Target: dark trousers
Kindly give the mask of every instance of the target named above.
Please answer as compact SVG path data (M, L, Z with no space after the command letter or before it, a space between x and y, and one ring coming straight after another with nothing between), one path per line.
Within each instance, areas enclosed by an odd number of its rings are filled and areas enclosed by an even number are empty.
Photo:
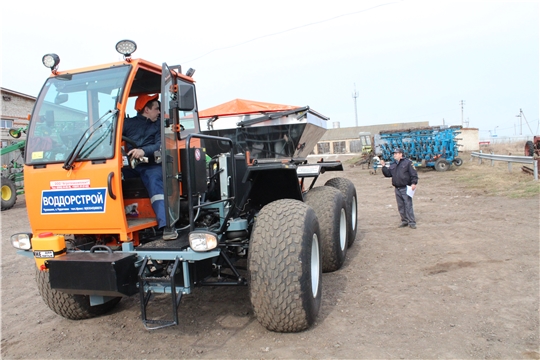
M154 164L150 165L140 165L134 168L136 169L127 168L121 169L125 178L140 177L142 180L149 194L152 207L156 215L156 218L158 222L158 228L166 227L166 215L164 203L163 177L162 174L162 166L158 164Z
M395 190L396 199L402 223L407 223L410 225L416 225L416 223L413 208L412 198L407 195L407 187L399 188L396 187Z

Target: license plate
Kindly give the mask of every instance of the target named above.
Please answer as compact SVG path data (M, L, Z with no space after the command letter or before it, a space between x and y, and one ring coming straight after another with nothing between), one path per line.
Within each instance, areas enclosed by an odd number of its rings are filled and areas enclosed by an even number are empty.
M51 249L51 251L34 251L34 256L37 258L54 258L54 253Z
M298 166L297 169L297 174L303 176L318 176L320 172L320 166L316 165L310 165L304 166L306 165L302 166Z

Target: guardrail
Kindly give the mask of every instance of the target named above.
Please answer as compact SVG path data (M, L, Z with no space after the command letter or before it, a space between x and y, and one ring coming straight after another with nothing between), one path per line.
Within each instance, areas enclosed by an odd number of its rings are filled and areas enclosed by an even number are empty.
M538 181L538 161L530 156L515 156L497 155L492 153L490 154L485 154L481 152L472 152L471 155L471 162L473 157L478 157L479 164L482 164L482 159L491 160L491 166L494 166L494 161L503 161L508 162L508 169L510 173L512 170L512 163L533 164L534 168L534 180Z

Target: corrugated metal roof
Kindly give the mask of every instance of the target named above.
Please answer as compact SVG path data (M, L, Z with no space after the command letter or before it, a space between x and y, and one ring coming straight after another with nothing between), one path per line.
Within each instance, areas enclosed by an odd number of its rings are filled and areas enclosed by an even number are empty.
M295 109L300 107L296 106L269 103L249 100L239 99L235 99L230 101L199 112L199 118L206 118L216 116L226 116L244 114L248 114L272 112L276 112Z
M0 87L0 91L3 93L5 93L15 95L21 97L27 98L32 100L36 100L36 97L18 92L2 87Z

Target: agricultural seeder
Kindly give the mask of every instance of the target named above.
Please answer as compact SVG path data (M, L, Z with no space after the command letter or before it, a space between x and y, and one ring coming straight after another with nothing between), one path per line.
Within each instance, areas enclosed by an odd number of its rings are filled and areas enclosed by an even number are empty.
M436 127L417 128L399 131L381 131L379 136L376 137L376 149L377 155L381 156L385 161L391 161L393 152L395 148L403 148L405 157L412 160L415 166L432 167L439 171L446 171L452 164L458 166L462 166L462 159L458 157L458 147L456 135L461 134L461 126L444 127L442 126L434 126Z

